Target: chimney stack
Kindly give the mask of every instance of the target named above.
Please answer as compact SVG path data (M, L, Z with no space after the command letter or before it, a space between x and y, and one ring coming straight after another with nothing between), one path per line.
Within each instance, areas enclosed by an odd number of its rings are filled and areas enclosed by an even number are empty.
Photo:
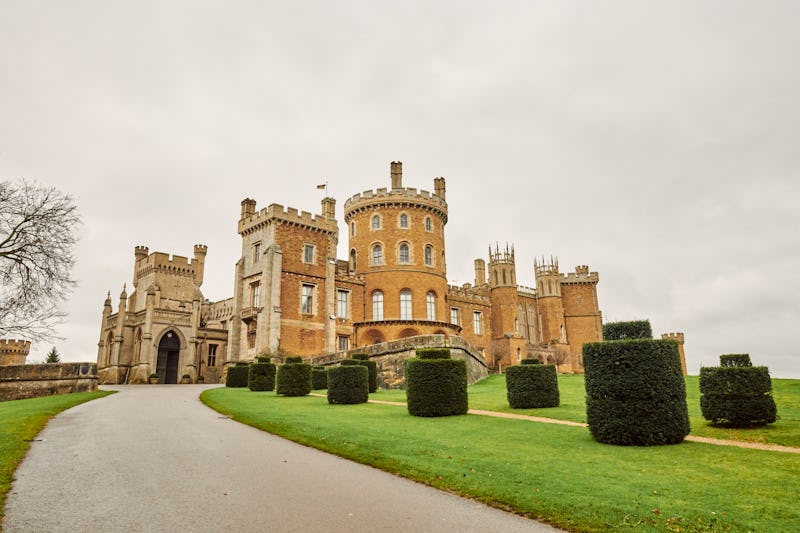
M391 180L391 189L402 189L402 162L391 162L390 166Z

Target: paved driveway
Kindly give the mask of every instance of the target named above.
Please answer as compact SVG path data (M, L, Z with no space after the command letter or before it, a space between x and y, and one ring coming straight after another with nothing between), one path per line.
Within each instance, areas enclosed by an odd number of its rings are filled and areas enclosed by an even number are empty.
M18 470L7 503L3 529L6 533L64 531L249 531L312 532L316 531L503 532L557 531L552 528L352 462L290 442L233 421L205 407L197 398L206 385L150 385L112 387L120 393L72 408L53 419L42 432Z

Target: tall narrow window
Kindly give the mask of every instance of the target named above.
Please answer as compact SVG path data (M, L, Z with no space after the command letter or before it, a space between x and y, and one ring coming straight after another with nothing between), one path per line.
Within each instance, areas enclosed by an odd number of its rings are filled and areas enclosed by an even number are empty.
M425 220L425 230L429 232L433 231L432 230L432 221L430 217L426 217Z
M450 311L451 315L451 323L456 325L460 325L460 309L458 308L453 307Z
M313 314L313 294L314 286L307 284L301 284L301 314Z
M376 214L372 216L371 221L371 229L374 230L379 230L381 227L381 221L380 216Z
M347 318L348 314L347 307L348 309L348 301L349 291L345 290L337 289L337 318Z
M357 267L356 252L353 248L350 253L350 270L352 271L356 271Z
M356 228L355 223L354 221L350 223L350 228L351 236L355 236L356 234Z
M257 321L253 321L248 324L247 336L248 348L255 348L256 343L257 325Z
M338 336L337 337L337 345L338 351L347 351L349 348L349 336L340 335Z
M379 265L383 264L383 259L382 246L379 244L374 244L372 251L372 257L373 261L372 261L374 265Z
M383 304L384 302L383 293L378 290L372 293L372 321L379 321L383 320Z
M400 320L412 320L412 292L408 289L403 289L400 293Z
M402 264L406 264L410 263L410 258L409 245L406 243L401 243L399 247L399 262Z
M218 344L209 344L208 349L207 366L212 367L216 366L216 355Z
M433 249L431 245L426 245L424 251L424 257L425 265L428 266L432 266Z
M303 259L304 263L310 264L314 264L314 256L315 246L312 244L304 244Z
M261 244L262 243L258 242L253 245L253 262L255 263L259 261L261 253Z
M432 321L436 321L436 299L435 294L432 290L426 294L426 300L427 320Z
M482 313L479 311L473 311L473 330L476 335L482 335Z
M404 229L409 227L409 218L407 214L406 213L402 213L399 217L399 227Z
M259 307L260 303L260 282L256 282L251 284L251 307Z

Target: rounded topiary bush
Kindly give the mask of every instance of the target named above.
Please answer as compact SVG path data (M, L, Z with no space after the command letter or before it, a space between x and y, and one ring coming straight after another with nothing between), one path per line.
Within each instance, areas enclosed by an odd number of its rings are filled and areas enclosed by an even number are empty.
M720 367L752 367L752 365L749 354L726 354L724 355L720 355Z
M248 381L247 385L251 391L272 391L275 389L276 365L270 362L270 357L258 356L257 361L249 365Z
M327 374L328 386L327 397L329 404L356 404L368 402L369 387L369 372L367 367L354 360L343 360L339 366L328 369Z
M467 371L465 361L460 359L450 359L450 349L419 349L416 358L408 359L405 363L407 406L409 413L414 416L433 417L466 414L468 410L467 383Z
M724 366L720 367L700 368L700 404L703 417L715 425L727 427L757 427L776 422L777 410L772 394L772 385L767 367L738 366Z
M560 400L556 369L555 365L541 365L538 359L524 359L521 365L506 367L507 398L510 406L516 409L529 408L558 407Z
M368 368L369 378L369 392L373 393L377 391L377 379L378 373L377 362L369 360L369 355L365 353L356 353L352 355L352 359L359 361L360 363Z
M327 368L324 366L314 366L312 369L312 390L322 390L327 389Z
M304 396L311 392L312 388L312 365L304 363L302 357L287 357L284 364L277 367L276 391L278 395L293 396Z
M690 431L685 389L677 343L669 340L640 339L583 344L586 395L587 421L591 434L599 442L621 445L657 445L680 443Z
M227 370L226 383L226 387L247 387L248 383L249 367L249 362L240 361L231 366L229 366Z

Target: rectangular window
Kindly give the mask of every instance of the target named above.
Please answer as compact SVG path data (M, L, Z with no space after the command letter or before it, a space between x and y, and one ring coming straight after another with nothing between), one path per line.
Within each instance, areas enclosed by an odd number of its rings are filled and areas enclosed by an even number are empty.
M218 345L214 344L208 344L208 352L207 365L211 367L216 366L216 354Z
M260 260L261 251L261 244L262 243L258 242L253 245L253 262L256 263Z
M338 351L345 351L349 350L349 336L340 335L338 336L337 337L337 343Z
M254 321L248 324L247 337L248 348L255 348L256 340L257 323Z
M348 301L349 291L345 290L337 289L337 317L342 319L347 318L348 314Z
M251 284L251 307L259 307L260 303L260 282L256 282Z
M473 311L473 327L475 335L482 335L482 313L479 311Z
M456 325L460 325L461 320L460 319L460 309L454 307L450 309L451 315L451 323Z
M312 244L304 244L303 262L309 264L314 264L314 256L315 246Z
M313 314L313 295L314 285L302 284L301 289L301 313L310 315Z

